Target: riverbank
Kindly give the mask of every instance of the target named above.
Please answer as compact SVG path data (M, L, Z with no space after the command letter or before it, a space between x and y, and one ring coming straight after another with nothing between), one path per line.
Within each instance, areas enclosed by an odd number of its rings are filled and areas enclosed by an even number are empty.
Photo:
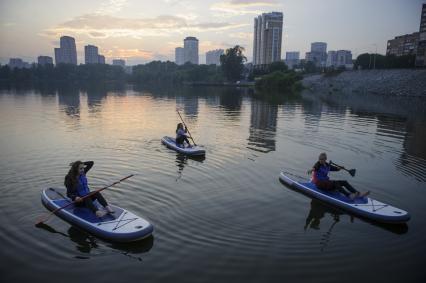
M329 94L337 93L344 94L370 94L392 96L426 97L426 69L383 69L379 70L369 70L347 71L331 76L321 75L314 75L305 77L302 81L304 87L313 92L317 92Z
M305 88L301 95L306 99L315 101L318 100L326 101L329 103L350 107L356 111L374 111L384 113L414 116L426 116L426 69L392 69L390 70L377 70L347 71L332 76L314 75L304 78L302 83Z
M256 82L242 81L240 82L197 82L186 82L182 83L185 85L194 86L218 86L237 87L254 87L255 83Z

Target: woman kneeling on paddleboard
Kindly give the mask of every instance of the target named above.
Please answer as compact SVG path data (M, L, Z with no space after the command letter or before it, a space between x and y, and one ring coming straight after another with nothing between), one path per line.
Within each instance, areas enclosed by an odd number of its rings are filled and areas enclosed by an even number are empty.
M340 169L344 169L343 167L339 167L326 162L327 158L326 153L321 153L317 161L311 170L308 170L308 174L312 174L312 181L319 189L328 191L332 190L336 190L342 193L351 199L355 199L357 197L362 197L366 196L370 193L369 191L361 193L356 190L345 180L330 180L327 174L331 171L340 171Z
M187 137L187 131L186 127L185 130L182 123L178 123L177 125L176 134L176 145L184 147L184 140L188 145L188 147L192 147Z
M112 213L114 212L103 197L100 192L95 194L90 197L82 198L90 193L87 180L86 174L92 167L95 163L92 161L88 161L84 162L80 161L76 161L70 164L71 167L68 173L65 177L64 185L66 186L67 190L67 196L73 200L77 206L79 205L83 205L90 209L95 213L97 217L102 217L106 215L106 213ZM101 205L105 207L106 211L100 210L92 203L97 199Z

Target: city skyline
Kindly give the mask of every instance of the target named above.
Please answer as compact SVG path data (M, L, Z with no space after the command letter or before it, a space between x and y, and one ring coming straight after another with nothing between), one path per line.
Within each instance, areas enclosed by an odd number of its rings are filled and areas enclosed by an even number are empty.
M329 0L323 1L227 0L219 1L163 0L152 3L148 1L115 0L77 1L16 1L1 1L0 40L0 64L7 64L10 58L21 58L25 61L35 62L40 55L54 57L53 48L59 46L59 38L65 35L74 37L76 41L78 64L84 63L84 45L94 45L99 47L99 53L105 55L107 63L111 63L113 59L122 58L131 65L157 60L167 60L174 61L175 47L180 46L183 38L193 36L199 38L199 55L200 63L205 63L205 52L217 49L225 49L238 45L244 46L248 62L252 62L253 46L253 20L257 15L274 11L282 12L284 16L283 36L281 54L290 51L299 51L301 55L309 51L311 43L317 41L327 42L330 50L351 50L354 57L365 52L376 52L385 54L387 41L396 36L418 31L422 1L413 0L409 1L395 0L391 2L383 0L367 1L348 1Z

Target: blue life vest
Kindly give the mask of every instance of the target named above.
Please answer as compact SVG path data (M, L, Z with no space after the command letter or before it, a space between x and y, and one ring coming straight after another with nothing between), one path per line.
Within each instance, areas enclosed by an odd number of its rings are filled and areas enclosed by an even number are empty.
M85 175L86 174L81 174L78 179L79 179L79 182L77 188L77 192L80 197L82 197L86 195L90 192L88 185L87 179Z
M324 181L329 180L328 174L330 171L330 167L327 163L326 165L320 165L319 169L315 171L316 179L316 180L320 181Z
M178 139L182 137L182 136L186 137L186 134L184 130L182 129L178 129L176 136L176 139Z

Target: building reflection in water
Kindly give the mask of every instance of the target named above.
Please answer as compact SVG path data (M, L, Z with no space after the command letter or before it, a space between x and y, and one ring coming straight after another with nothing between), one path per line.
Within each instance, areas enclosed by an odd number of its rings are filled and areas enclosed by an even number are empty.
M106 99L108 91L108 89L102 86L91 86L86 89L87 101L88 108L90 113L97 113L101 111L102 104L105 99Z
M69 86L62 86L58 88L58 101L59 105L64 112L69 116L73 118L77 117L77 119L80 115L80 96L79 89L75 87Z
M401 151L399 156L394 163L397 170L401 171L405 175L414 177L417 181L426 182L426 130L425 132L426 121L421 119L416 119L409 117L402 117L390 115L376 115L377 123L377 135L387 139L401 140L402 146Z
M250 123L248 143L248 148L257 151L265 153L276 150L276 137L278 105L272 105L266 102L254 99L251 102L251 110Z
M220 90L219 99L219 103L220 107L224 110L226 115L229 116L239 116L241 112L242 100L242 91L238 89L232 88L223 88Z
M176 104L178 108L179 109L183 109L185 115L192 118L196 119L198 115L198 106L199 108L198 96L176 96Z

